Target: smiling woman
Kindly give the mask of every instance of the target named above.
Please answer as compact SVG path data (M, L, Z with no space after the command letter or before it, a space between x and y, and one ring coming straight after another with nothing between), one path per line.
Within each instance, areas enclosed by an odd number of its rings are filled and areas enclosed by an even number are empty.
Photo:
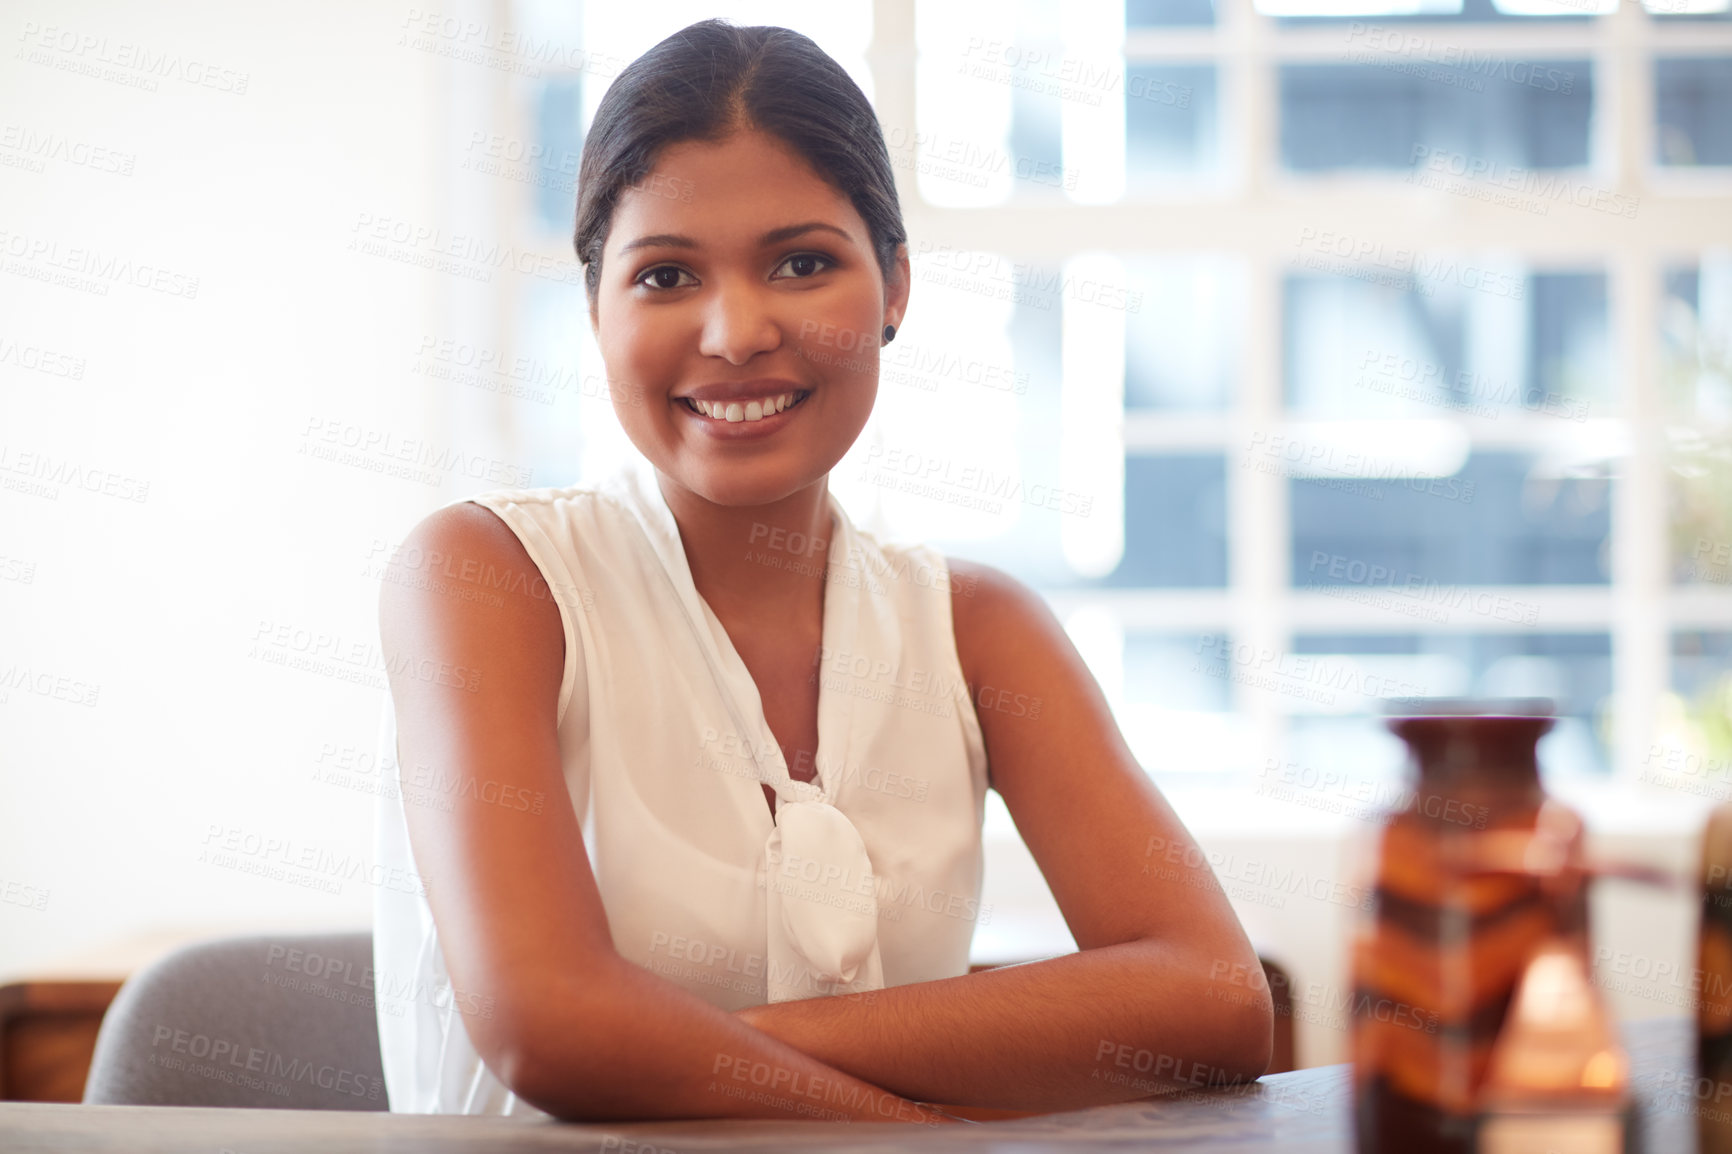
M435 511L411 532L397 557L459 559L458 573L538 575L488 600L406 570L384 583L379 613L390 678L380 744L398 762L402 793L380 803L380 859L419 871L425 895L380 891L374 925L382 1055L394 1111L540 1114L588 1120L732 1116L957 1122L954 1111L1042 1112L1142 1096L1171 1084L1244 1080L1265 1069L1272 1035L1269 996L1230 981L1257 961L1203 855L1125 746L1099 687L1042 600L1002 572L859 532L826 484L873 411L880 357L909 304L909 261L887 152L872 108L839 66L799 33L706 21L670 37L623 71L600 104L583 156L575 241L617 417L655 477L628 472L593 486L488 492ZM981 822L988 789L1001 793L1081 947L1076 954L971 975L967 958L981 910ZM1127 1084L1111 1065L1120 1052L1157 1054L1156 1077ZM460 686L413 674L446 665L474 671ZM413 783L457 782L448 798Z
M616 407L626 433L656 467L686 491L755 519L754 507L806 490L796 505L813 518L801 527L827 538L827 513L820 519L825 476L857 438L870 415L877 388L879 331L899 323L910 283L905 248L892 248L886 260L875 253L875 238L853 201L792 146L764 130L741 122L720 141L690 140L666 145L655 170L694 191L690 203L628 191L616 201L604 247L585 237L590 197L580 207L578 246L590 252L591 313L609 375L637 386L650 403Z

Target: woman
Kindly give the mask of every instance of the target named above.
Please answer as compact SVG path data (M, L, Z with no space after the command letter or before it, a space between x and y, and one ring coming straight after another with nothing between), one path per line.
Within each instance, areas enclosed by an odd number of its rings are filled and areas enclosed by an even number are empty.
M393 1110L547 1114L585 1120L739 1116L954 1122L936 1101L981 1113L1055 1111L1147 1095L1156 1085L1121 1071L1183 1072L1167 1081L1233 1081L1262 1073L1272 1039L1269 1000L1221 984L1257 960L1196 845L1125 747L1097 685L1041 599L1000 571L860 534L827 491L827 476L865 426L875 398L879 348L893 339L909 300L909 261L886 148L870 104L838 65L800 34L705 21L666 39L621 73L602 100L582 157L575 242L619 420L655 472L592 486L490 493L437 510L408 535L381 595L381 631L391 679L381 743L399 758L402 796L381 806L381 860L418 874L426 889L380 887L376 923L376 999ZM1081 946L1074 955L969 975L968 946L979 911L980 827L986 788L1000 792Z

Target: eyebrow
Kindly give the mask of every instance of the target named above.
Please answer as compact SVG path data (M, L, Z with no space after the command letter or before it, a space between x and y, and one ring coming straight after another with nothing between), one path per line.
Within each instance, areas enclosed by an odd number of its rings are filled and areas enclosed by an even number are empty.
M813 231L829 231L852 243L853 237L842 228L820 221L809 221L772 230L764 234L759 241L760 248L778 244ZM676 234L654 234L638 238L621 247L621 254L648 247L699 248L698 242L692 238Z

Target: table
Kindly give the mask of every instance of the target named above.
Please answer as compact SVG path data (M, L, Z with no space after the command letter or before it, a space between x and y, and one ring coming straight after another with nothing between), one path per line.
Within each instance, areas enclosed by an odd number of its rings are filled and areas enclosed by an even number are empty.
M304 1154L309 1151L444 1152L612 1151L621 1154L745 1154L756 1151L949 1151L1184 1150L1231 1154L1340 1154L1351 1151L1349 1066L1337 1065L1270 1076L1250 1086L1189 1091L1094 1109L984 1124L921 1128L895 1123L835 1123L738 1120L586 1125L493 1117L399 1115L386 1113L0 1103L0 1148L10 1153L79 1151ZM1674 1017L1624 1027L1641 1112L1642 1149L1651 1154L1686 1154L1694 1149L1693 1021Z

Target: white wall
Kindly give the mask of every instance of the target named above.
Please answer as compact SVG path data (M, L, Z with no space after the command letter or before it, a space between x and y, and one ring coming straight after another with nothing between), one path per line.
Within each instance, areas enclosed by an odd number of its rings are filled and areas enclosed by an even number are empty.
M9 5L0 26L0 260L0 775L0 981L94 951L104 958L133 935L367 923L370 891L354 881L329 894L200 862L209 831L231 828L339 853L370 853L370 795L315 779L323 750L372 747L379 690L267 660L329 637L326 666L380 686L370 552L440 503L486 486L465 476L433 485L303 454L324 433L383 436L492 455L477 431L441 429L443 398L409 369L416 340L439 329L448 278L346 248L363 214L462 225L442 211L435 131L444 102L436 57L397 44L403 8L318 1L257 8L197 0L154 6L61 0ZM27 274L61 271L83 267L81 288L47 284ZM286 626L309 637L271 648L259 633Z

